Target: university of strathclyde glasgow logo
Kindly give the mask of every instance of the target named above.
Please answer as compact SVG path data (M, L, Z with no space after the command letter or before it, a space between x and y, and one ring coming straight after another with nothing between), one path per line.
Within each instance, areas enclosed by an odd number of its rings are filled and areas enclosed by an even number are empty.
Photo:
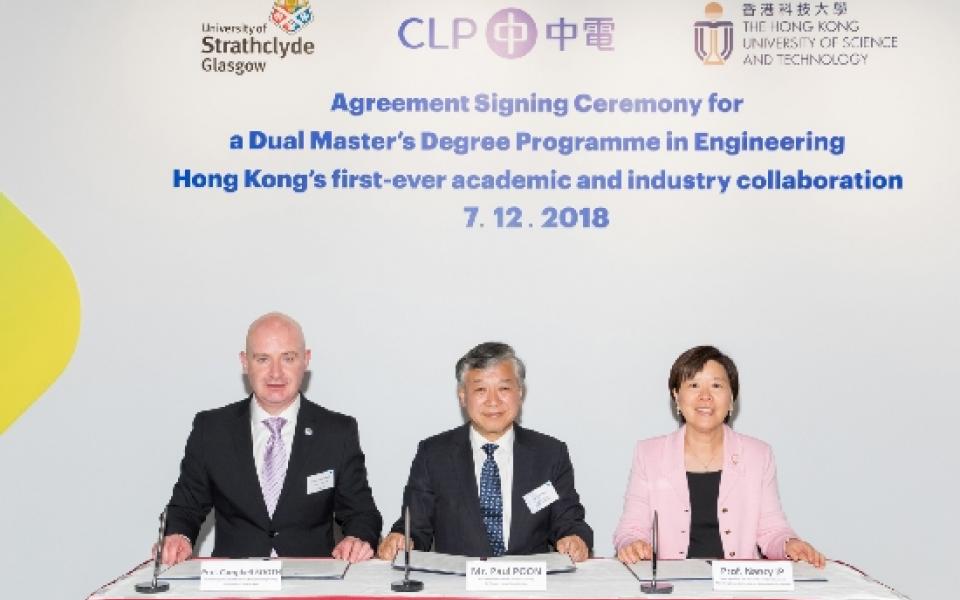
M695 22L694 50L699 59L706 65L723 65L731 55L733 48L733 23L729 21L720 21L724 10L718 2L711 2L705 6L704 12L706 20Z
M275 0L271 16L271 21L281 29L292 35L314 20L309 0Z

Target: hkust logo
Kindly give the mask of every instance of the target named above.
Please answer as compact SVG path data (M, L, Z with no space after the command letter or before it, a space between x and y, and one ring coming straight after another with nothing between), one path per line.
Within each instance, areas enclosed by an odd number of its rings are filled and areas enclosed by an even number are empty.
M706 65L723 65L730 58L733 48L733 33L734 27L732 21L720 21L724 10L718 2L710 2L705 7L704 12L705 20L694 22L694 50L698 58Z
M309 0L275 0L271 16L271 21L284 31L292 35L313 21L313 15Z

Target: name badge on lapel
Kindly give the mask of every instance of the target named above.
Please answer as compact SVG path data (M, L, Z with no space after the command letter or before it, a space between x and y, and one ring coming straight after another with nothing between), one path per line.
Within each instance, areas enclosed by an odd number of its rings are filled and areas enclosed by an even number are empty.
M323 472L308 476L306 481L307 485L307 494L309 495L334 487L334 470L331 469Z
M533 515L559 499L559 497L552 483L548 481L522 497Z

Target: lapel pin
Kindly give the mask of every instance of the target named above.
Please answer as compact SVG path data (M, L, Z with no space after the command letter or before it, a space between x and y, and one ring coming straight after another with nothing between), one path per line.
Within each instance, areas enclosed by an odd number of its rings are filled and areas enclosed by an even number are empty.
M307 426L304 430L304 434L308 436L312 436L313 434L313 432L312 428L308 427Z
M739 457L738 454L733 454L731 458L732 462L734 465L738 464Z

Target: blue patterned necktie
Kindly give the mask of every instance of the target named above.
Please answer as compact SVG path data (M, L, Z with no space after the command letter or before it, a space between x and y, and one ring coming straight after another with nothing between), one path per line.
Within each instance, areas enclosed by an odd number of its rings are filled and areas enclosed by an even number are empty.
M501 485L499 470L493 456L499 445L488 443L481 446L487 456L482 466L479 492L481 513L483 522L487 531L488 539L493 552L493 556L503 555L505 551L503 539L503 507Z

